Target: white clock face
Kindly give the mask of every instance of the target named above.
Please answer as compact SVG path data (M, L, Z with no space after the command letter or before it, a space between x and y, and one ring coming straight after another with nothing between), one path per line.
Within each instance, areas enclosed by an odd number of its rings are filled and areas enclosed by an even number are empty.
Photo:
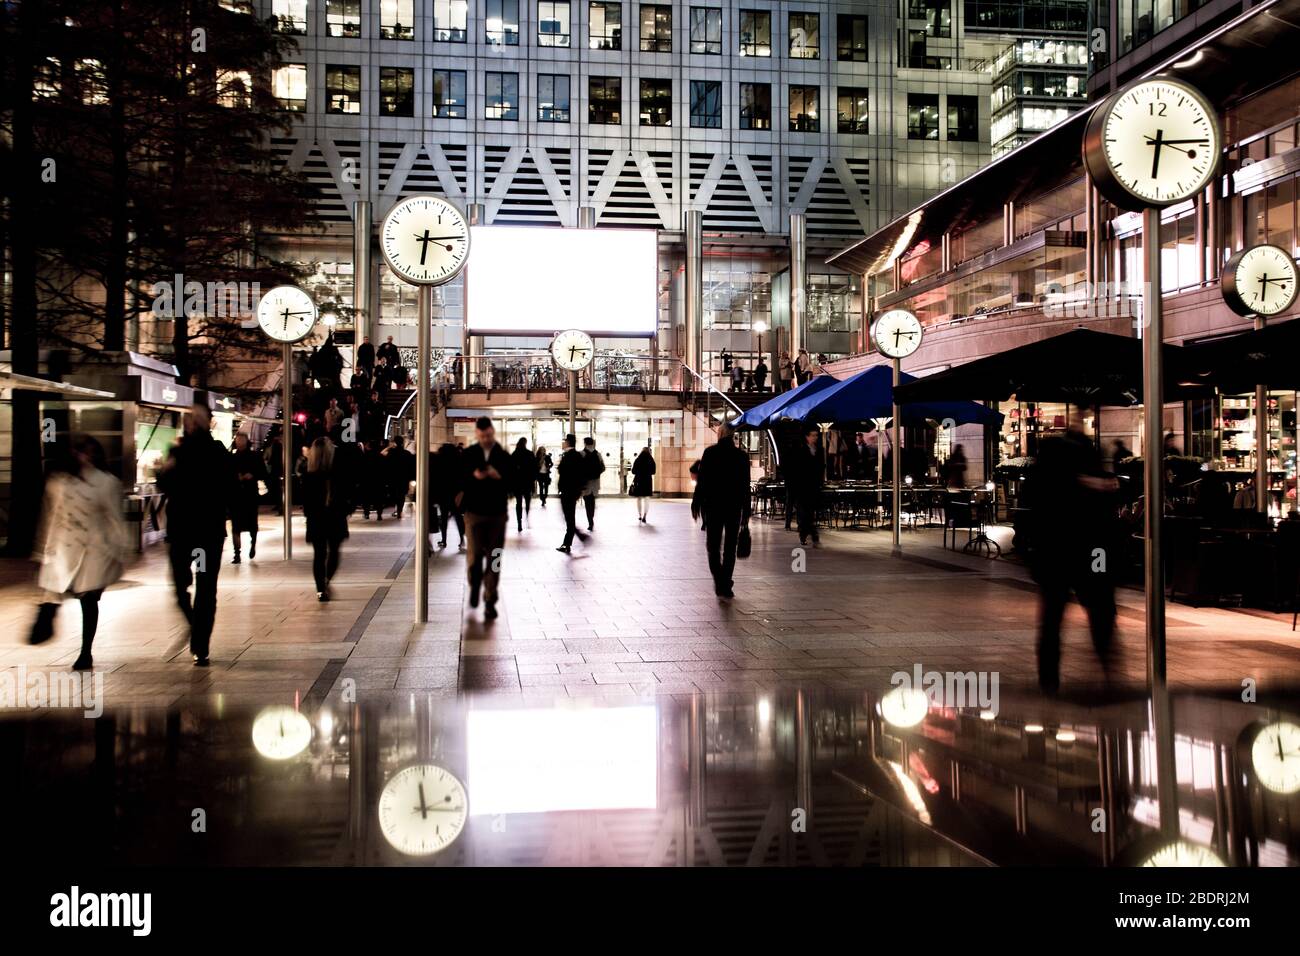
M388 843L404 855L427 856L440 852L454 842L463 830L468 817L468 801L465 787L459 779L445 768L432 764L414 764L395 773L384 786L379 800L378 811L381 829Z
M1100 130L1101 146L1109 173L1120 188L1146 205L1165 206L1191 197L1205 189L1216 170L1221 148L1218 120L1210 106L1196 91L1182 83L1155 78L1136 84L1121 94L1106 110Z
M594 357L594 342L588 334L579 330L567 330L556 334L551 345L551 353L554 360L560 368L570 371L578 371L590 364Z
M880 702L880 711L883 718L892 725L903 728L912 727L920 723L928 713L929 705L928 697L923 689L911 687L896 687L884 695Z
M1283 312L1294 303L1297 289L1297 267L1289 252L1277 246L1265 244L1244 250L1236 260L1231 289L1225 288L1225 294L1232 294L1236 299L1237 310L1259 315L1270 316Z
M1292 794L1300 791L1300 726L1289 722L1276 722L1264 727L1255 738L1251 750L1251 760L1256 775L1262 786L1271 791L1281 794Z
M439 285L455 279L467 261L470 245L469 226L461 211L444 198L432 196L418 196L406 199L396 205L385 218L381 227L380 243L384 257L390 267L399 277L412 284Z
M922 338L922 326L915 315L905 310L897 309L885 312L878 317L873 325L872 336L880 353L892 358L900 358L908 356L919 348Z
M1213 851L1206 847L1180 840L1165 846L1151 855L1141 864L1145 867L1225 867L1224 862Z
M290 343L300 341L311 333L317 320L317 308L311 296L302 289L292 286L276 286L266 293L257 306L257 317L259 326L266 335L274 341Z
M301 713L289 706L272 706L261 711L254 720L252 728L252 742L259 754L271 760L286 760L298 755L309 746L312 736L312 729L309 720Z

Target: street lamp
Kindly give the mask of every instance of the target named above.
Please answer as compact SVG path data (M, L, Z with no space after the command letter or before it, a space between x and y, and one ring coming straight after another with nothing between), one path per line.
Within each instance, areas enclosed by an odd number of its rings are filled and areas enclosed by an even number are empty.
M758 338L757 350L760 355L762 354L762 336L768 329L768 325L764 320L759 320L752 323L752 330L757 334Z

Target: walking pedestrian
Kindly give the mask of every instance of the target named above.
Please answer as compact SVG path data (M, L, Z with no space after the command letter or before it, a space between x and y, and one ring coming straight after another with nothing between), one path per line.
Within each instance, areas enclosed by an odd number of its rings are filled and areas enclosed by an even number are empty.
M476 420L476 444L467 449L463 457L464 488L462 506L465 516L468 550L469 602L471 607L477 607L482 592L485 619L490 621L498 616L499 580L508 520L508 477L512 466L511 457L496 441L493 423L486 415Z
M585 457L576 447L576 436L571 433L565 436L561 458L557 466L558 476L558 491L561 501L566 529L564 540L557 550L564 553L570 553L573 539L576 535L584 543L588 536L577 529L576 511L578 500L582 496L588 481L587 475L588 467Z
M350 504L344 475L339 465L336 445L328 438L320 437L315 440L309 450L303 484L303 509L306 522L306 538L313 548L313 574L319 602L330 601L330 584L340 564L342 541L348 537L347 518Z
M242 432L235 435L232 459L236 482L230 515L233 549L232 564L241 564L241 538L244 533L249 534L249 559L255 558L258 529L259 498L259 482L267 477L261 455L252 450L248 435Z
M544 446L539 446L536 453L537 465L537 482L539 502L545 508L551 482L551 474L553 466L552 456L546 450Z
M596 499L599 493L600 479L606 468L603 458L596 446L595 439L589 436L584 439L584 449L583 453L587 474L587 479L583 492L588 528L588 532L594 531L594 519L596 508Z
M458 551L465 551L465 519L458 503L463 486L462 478L461 451L457 446L448 442L439 446L430 475L430 497L438 505L440 538L439 549L448 547L447 537L450 521L455 521L459 536Z
M518 529L522 533L524 514L530 514L532 496L537 477L537 457L527 448L527 439L522 437L517 440L515 451L511 454L512 467L511 472L512 492L515 498L515 507Z
M725 423L718 427L717 442L705 450L699 463L696 486L692 504L692 514L704 521L709 568L714 582L716 596L723 598L734 598L734 573L737 543L742 522L747 520L750 512L749 459L747 454L734 444L732 427Z
M82 611L82 637L80 653L71 668L79 672L93 668L92 645L97 631L99 605L104 589L121 578L129 539L122 514L123 498L120 482L105 470L104 448L91 436L81 436L72 442L67 462L47 480L34 556L41 564L37 584L46 592L30 636L30 644L40 644L52 637L55 618L66 593L78 598Z
M166 494L167 537L176 601L190 628L190 650L196 666L209 666L210 641L217 609L218 580L226 532L226 517L234 496L234 472L230 454L211 434L211 409L200 402L193 404L185 417L183 434L158 473L158 486ZM194 585L193 597L188 591Z
M817 524L817 508L826 473L826 458L820 444L820 429L814 425L806 427L804 434L805 442L795 454L789 470L794 507L801 544L806 545L810 538L814 547L818 547L820 542Z
M647 445L641 451L631 467L633 478L631 493L637 500L638 514L640 523L647 523L649 500L653 493L653 477L656 472L656 464Z
M401 518L404 510L411 480L414 476L414 455L405 449L405 441L400 435L393 438L389 447L384 453L387 460L388 490L388 499L394 506L392 518Z

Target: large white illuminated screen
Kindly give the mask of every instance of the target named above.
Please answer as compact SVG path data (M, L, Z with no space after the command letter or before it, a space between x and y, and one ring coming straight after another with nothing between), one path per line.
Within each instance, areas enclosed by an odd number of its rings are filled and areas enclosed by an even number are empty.
M519 226L473 226L466 282L468 328L479 333L551 334L571 327L598 335L637 337L654 335L657 321L657 237L654 230L604 229L585 230Z
M654 809L657 804L657 714L653 705L607 708L470 711L467 723L467 784L471 816L601 809Z

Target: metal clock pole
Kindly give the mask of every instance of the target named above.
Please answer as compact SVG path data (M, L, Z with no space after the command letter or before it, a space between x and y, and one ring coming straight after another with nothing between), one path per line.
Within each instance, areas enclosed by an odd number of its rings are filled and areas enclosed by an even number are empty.
M429 433L431 410L431 397L430 390L432 285L419 285L418 290L418 370L416 428L416 450L415 581L416 623L426 623L428 619L428 593Z
M901 373L901 359L895 358L893 362L893 383L894 393L892 411L893 421L891 430L893 503L892 514L892 556L901 556L901 485L900 408L896 398L896 389L900 385Z
M1269 441L1267 398L1267 386L1257 383L1255 390L1256 420L1256 464L1255 473L1256 495L1256 508L1262 514L1267 516L1269 499L1269 476L1268 463ZM1254 326L1256 330L1263 330L1266 321L1262 315L1254 315Z
M283 557L285 561L292 560L292 471L295 458L293 446L292 393L292 344L285 342L283 346L282 404L283 408L282 459L283 481Z
M572 370L568 372L568 416L569 422L568 433L576 434L576 410L577 394L578 372Z

